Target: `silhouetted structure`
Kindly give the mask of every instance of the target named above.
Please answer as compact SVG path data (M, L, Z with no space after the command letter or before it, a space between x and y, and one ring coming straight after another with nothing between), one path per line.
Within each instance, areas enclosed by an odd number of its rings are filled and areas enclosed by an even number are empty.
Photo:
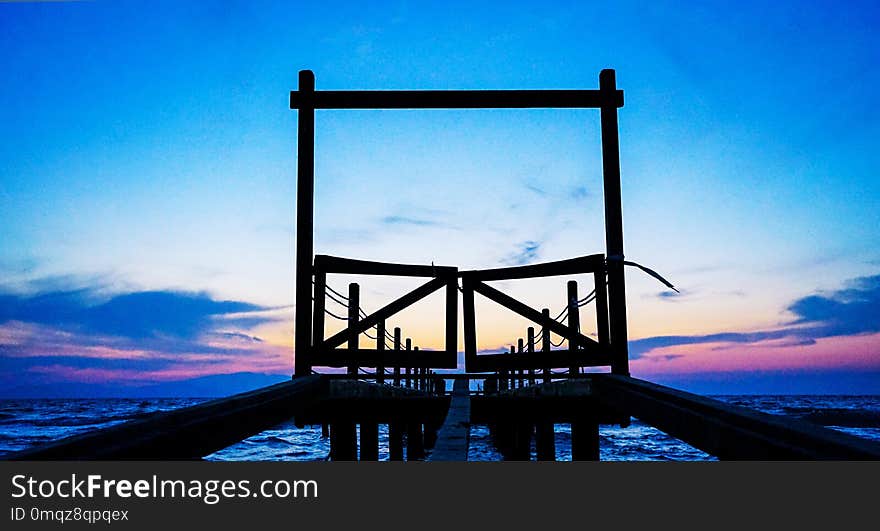
M467 460L470 424L487 424L505 459L531 459L533 439L536 459L555 460L554 423L571 423L571 456L576 460L599 459L599 424L628 424L632 415L717 457L727 459L880 459L879 444L803 422L761 413L632 378L628 366L624 261L617 110L623 106L623 92L617 89L614 70L601 71L598 90L471 91L316 91L312 71L299 72L299 89L290 93L290 107L298 111L295 374L291 382L141 419L12 455L13 459L70 459L199 458L292 417L297 424L328 424L332 460L378 460L378 424L388 424L390 459ZM486 270L460 271L455 267L380 263L314 254L314 122L316 109L534 108L539 107L600 109L606 240L606 252L548 263ZM491 281L591 273L595 289L581 299L575 281L566 283L564 311L552 319L548 308L537 310L486 284ZM397 328L390 334L385 323L395 314L440 289L446 290L444 351L421 350ZM477 353L475 293L487 298L535 323L507 354ZM327 274L387 275L427 278L422 285L369 315L360 308L359 285L352 283L346 296L327 285ZM457 367L458 292L462 293L465 373L437 375L433 370ZM579 307L595 303L597 340L580 332ZM346 328L326 339L325 335L325 315L346 321ZM326 309L327 297L348 308L342 317ZM314 367L347 367L347 374L316 374ZM581 374L581 367L610 366L610 374ZM362 333L375 341L375 348L361 348ZM482 392L470 391L469 381L482 380ZM446 390L446 380L454 380L451 395Z

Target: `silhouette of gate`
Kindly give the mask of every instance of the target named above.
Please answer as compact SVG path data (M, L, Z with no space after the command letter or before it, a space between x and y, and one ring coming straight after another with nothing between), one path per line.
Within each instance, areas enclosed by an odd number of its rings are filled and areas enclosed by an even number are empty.
M598 90L354 91L316 91L313 71L299 71L299 89L290 93L290 108L298 110L297 166L295 376L309 375L314 366L348 366L351 374L362 366L377 367L377 376L384 378L384 367L455 368L457 332L457 277L462 278L466 369L472 371L566 367L609 365L614 374L629 375L627 341L617 108L623 107L623 91L617 89L614 69L601 70ZM596 108L600 110L606 242L606 253L560 261L513 268L461 272L452 267L420 266L361 261L314 254L314 121L316 109L463 109L468 108ZM596 278L598 342L577 331L576 312L570 312L570 322L562 324L484 283L491 280L562 275L591 272ZM348 329L324 339L324 303L327 273L373 274L432 277L427 283L361 320L359 306L349 301ZM534 336L528 349L508 355L477 355L473 293L479 293L542 326L542 338L556 333L570 342L567 350L535 353ZM384 319L445 286L447 291L446 314L446 347L441 353L402 349L398 339L392 349L384 349L384 338L377 336L377 349L360 349L356 336L372 327L385 336ZM348 349L337 348L347 341Z

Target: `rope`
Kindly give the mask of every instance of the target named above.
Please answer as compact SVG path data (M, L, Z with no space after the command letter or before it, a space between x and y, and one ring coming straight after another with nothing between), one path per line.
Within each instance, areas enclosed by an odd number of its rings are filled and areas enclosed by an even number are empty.
M338 304L346 308L348 307L348 303L340 300L330 293L325 293L329 298Z
M335 290L330 286L326 284L325 285L326 289L328 290L339 297L347 301L350 299L346 296Z
M577 302L579 307L583 306L585 304L589 303L593 298L594 300L596 295L596 291L595 289L588 294L583 298L578 301Z
M568 306L566 306L560 313L560 314L555 317L554 320L561 322L567 317L568 310Z
M624 260L622 255L616 255L606 257L606 262L611 261L620 261L625 266L630 266L638 268L650 276L651 276L663 284L677 293L681 293L671 283L660 275L660 274L653 270L635 262Z
M335 314L329 310L325 308L324 312L334 318L344 321L348 321L348 317L342 317L338 315Z

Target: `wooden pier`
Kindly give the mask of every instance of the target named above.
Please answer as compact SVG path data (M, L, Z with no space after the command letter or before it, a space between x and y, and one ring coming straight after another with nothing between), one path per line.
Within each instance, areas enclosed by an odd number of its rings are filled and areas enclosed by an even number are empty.
M299 72L299 89L290 93L290 107L298 111L295 363L293 380L274 386L140 419L13 454L6 459L198 459L292 418L297 425L321 425L330 442L330 460L378 460L380 425L387 425L389 460L467 461L471 426L486 425L505 460L556 460L555 425L570 424L572 460L599 460L601 424L628 425L632 416L720 459L880 460L880 444L800 421L762 413L633 378L629 375L624 267L632 264L624 260L617 115L624 102L612 69L601 71L598 90L461 91L317 91L312 71ZM314 122L316 109L380 109L519 108L594 108L600 110L606 242L605 252L546 263L494 269L464 271L452 266L396 264L314 254ZM398 327L389 330L390 319L406 308L441 289L445 294L445 344L442 350L422 349ZM511 343L509 352L479 353L475 299L479 294L533 323ZM360 285L351 283L346 294L328 284L328 275L369 275L423 277L424 284L368 315L360 306ZM487 283L491 281L561 276L560 295L564 310L553 318L548 308L533 308ZM581 332L580 308L589 305L595 309L596 339ZM458 367L459 295L462 305L464 370ZM325 320L328 316L347 322L341 331L326 338ZM592 291L581 297L574 275L590 275ZM327 308L328 299L345 309L344 316ZM606 373L582 373L584 367L608 368ZM327 373L327 368L345 369L344 373Z

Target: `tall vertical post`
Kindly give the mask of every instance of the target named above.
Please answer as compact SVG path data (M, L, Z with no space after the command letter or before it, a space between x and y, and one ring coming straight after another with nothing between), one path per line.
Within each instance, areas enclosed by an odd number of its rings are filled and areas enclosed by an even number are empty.
M377 325L377 349L380 359L377 364L376 371L377 376L376 376L378 384L384 384L385 376L385 366L382 357L384 354L386 336L385 338L386 330L385 320L381 320Z
M349 283L348 325L349 329L348 348L354 353L359 347L359 334L353 331L358 322L360 317L359 311L360 309L359 300L359 285L356 283ZM347 373L354 376L359 372L356 364L349 364Z
M618 119L615 94L617 90L615 70L611 69L601 70L599 78L600 89L603 93L603 104L600 110L603 171L607 266L608 272L609 322L612 355L612 374L629 375L627 337L623 234Z
M312 293L313 239L314 207L314 107L301 105L298 110L296 230L295 333L294 351L295 355L295 377L308 376L311 372L311 336L313 332L310 313ZM302 102L312 102L311 94L315 88L315 78L313 72L306 70L299 71L298 88Z
M579 318L578 295L577 282L573 280L567 282L568 327L573 332L578 332L580 329ZM568 342L569 349L571 353L579 348L580 343L573 339L569 339ZM570 369L570 374L575 374L579 372L579 367L573 363Z
M400 327L395 327L394 332L394 345L395 355L398 356L401 349L401 331ZM401 382L401 370L399 360L394 369L394 380L393 382L395 386L400 386Z
M549 354L551 347L550 331L546 326L542 326L542 345L541 349L544 354ZM549 365L545 365L543 369L543 383L550 383L551 379L551 368ZM550 310L546 308L542 310L542 315L546 321L550 319Z

